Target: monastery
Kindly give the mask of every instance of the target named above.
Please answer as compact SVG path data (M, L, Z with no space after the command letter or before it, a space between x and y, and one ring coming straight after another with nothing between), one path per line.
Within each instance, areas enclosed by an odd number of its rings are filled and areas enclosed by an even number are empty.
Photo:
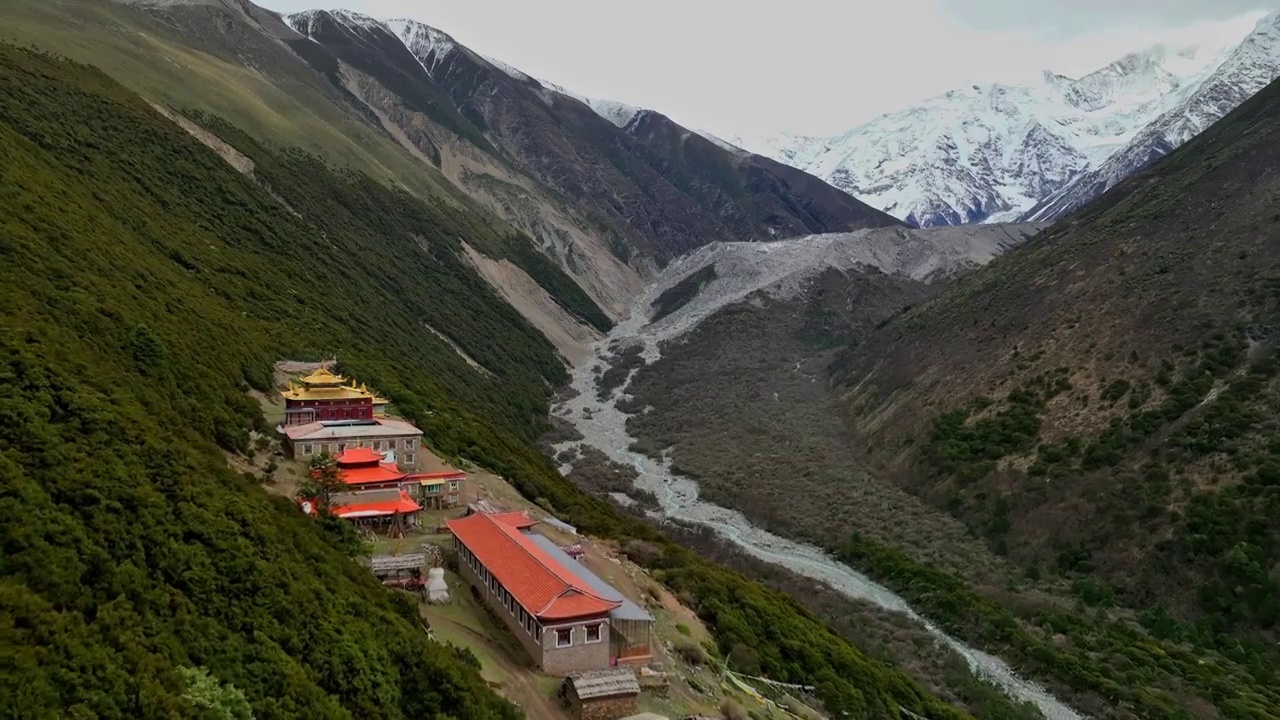
M388 401L378 396L363 385L357 387L353 381L348 382L346 378L322 367L301 379L302 387L296 387L291 383L289 388L281 393L285 401L284 427L320 422L344 420L371 420L377 417L385 417Z
M404 527L415 525L422 510L457 508L462 502L466 473L455 469L419 472L429 454L422 443L422 431L408 422L387 416L388 401L366 387L321 367L280 393L285 403L284 419L278 427L290 455L304 461L327 454L333 457L348 491L334 499L334 514L368 528L401 531ZM305 499L300 499L304 512L313 513L313 506Z

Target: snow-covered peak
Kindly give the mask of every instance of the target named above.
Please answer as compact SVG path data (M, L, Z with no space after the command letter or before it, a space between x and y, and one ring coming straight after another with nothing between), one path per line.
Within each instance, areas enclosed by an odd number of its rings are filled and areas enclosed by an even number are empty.
M412 19L399 18L386 21L385 26L403 42L413 55L417 58L429 75L433 73L440 62L460 47L452 37L442 31Z
M752 155L752 153L709 132L704 130L694 130L695 133L716 145L722 149L740 157L744 157Z
M488 56L481 56L489 63L511 77L522 82L537 81L527 74L512 66L498 59Z
M589 105L590 101L587 97L579 94L563 86L545 79L540 79L536 81L545 89L554 93L572 98L581 102Z
M312 36L312 30L319 15L322 11L316 10L309 10L295 13L287 14L282 15L283 21L298 33L309 38Z
M619 102L589 98L587 103L596 113L616 126L624 129L644 111L642 108Z
M1077 80L1046 72L1046 84L1072 106L1087 112L1094 112L1111 107L1127 106L1131 107L1158 100L1215 68L1222 62L1229 48L1208 46L1188 46L1175 48L1165 45L1157 45L1139 52L1131 53Z
M360 13L342 9L331 11L332 15L350 26L355 26L367 29L382 29L382 23L374 17Z
M1280 53L1280 12L1276 12L1263 17L1257 22L1253 31L1241 45L1237 47L1233 53L1233 59L1237 62L1261 59L1273 58Z
M363 29L386 29L399 38L429 74L433 76L440 63L454 53L465 49L446 33L423 23L409 18L398 18L382 21L364 14L343 10L310 10L283 16L284 20L298 32L308 37L314 34L317 25L326 15L349 27ZM511 77L522 82L537 82L544 90L573 98L585 104L600 116L623 130L645 112L643 108L620 102L587 97L552 82L535 79L512 65L492 57L477 56Z
M642 108L619 102L588 97L553 82L545 80L537 80L545 90L572 98L586 105L598 115L617 127L625 129L638 117L647 111Z
M1122 152L1144 162L1177 146L1262 87L1280 66L1280 13L1263 19L1248 38L1188 45L1157 45L1129 54L1077 79L1046 71L1041 82L1027 85L982 84L959 88L899 111L888 113L835 137L810 137L781 133L764 139L731 138L739 146L807 171L899 218L924 225L979 222L1020 217ZM1134 170L1136 161L1123 163L1126 172Z
M317 29L317 24L326 19L331 19L340 24L353 29L370 30L383 28L382 23L375 18L364 14L342 9L326 10L314 9L290 14L282 15L283 20L296 31L305 36L312 37Z

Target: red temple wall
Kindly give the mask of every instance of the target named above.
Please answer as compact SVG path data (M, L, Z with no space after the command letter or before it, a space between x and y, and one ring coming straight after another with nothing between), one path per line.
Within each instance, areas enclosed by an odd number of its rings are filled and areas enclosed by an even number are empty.
M373 419L373 406L371 397L358 399L338 400L302 401L286 400L286 410L307 408L315 410L315 420L322 421L356 419Z

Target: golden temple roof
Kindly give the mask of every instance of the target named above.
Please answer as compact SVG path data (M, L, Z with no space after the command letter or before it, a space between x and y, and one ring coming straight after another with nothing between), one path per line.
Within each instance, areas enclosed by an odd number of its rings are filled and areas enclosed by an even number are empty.
M335 386L340 385L346 382L346 378L340 375L335 374L323 367L321 367L300 380L303 384L309 386Z
M303 386L298 388L291 381L287 390L280 392L284 398L292 400L336 400L370 398L375 405L383 405L388 402L362 384L358 388L353 381L349 381L344 376L333 373L322 367L301 379Z
M372 393L348 386L341 387L293 387L280 393L284 398L294 400L328 400L351 399L374 397Z

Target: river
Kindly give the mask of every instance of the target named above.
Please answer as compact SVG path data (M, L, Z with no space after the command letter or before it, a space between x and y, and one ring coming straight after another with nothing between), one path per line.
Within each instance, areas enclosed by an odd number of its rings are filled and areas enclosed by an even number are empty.
M1082 720L1086 717L1065 705L1040 686L1019 676L1002 659L968 646L949 635L913 610L905 600L817 547L778 536L756 526L740 512L701 500L696 482L672 472L669 459L657 460L631 450L633 439L626 430L627 415L615 406L630 382L630 378L607 399L598 399L596 366L606 365L607 347L614 341L643 345L645 359L651 363L658 358L660 341L691 326L724 305L720 303L683 315L679 330L673 330L667 322L658 327L647 324L647 309L660 288L655 286L637 303L629 319L620 323L607 338L594 345L592 357L575 368L572 377L573 398L556 406L553 412L573 424L584 439L556 446L557 451L583 444L596 448L614 461L637 470L636 487L653 493L659 500L662 516L707 527L752 556L822 582L850 598L872 602L882 608L908 616L965 658L975 673L1002 688L1010 697L1036 705L1047 720Z

